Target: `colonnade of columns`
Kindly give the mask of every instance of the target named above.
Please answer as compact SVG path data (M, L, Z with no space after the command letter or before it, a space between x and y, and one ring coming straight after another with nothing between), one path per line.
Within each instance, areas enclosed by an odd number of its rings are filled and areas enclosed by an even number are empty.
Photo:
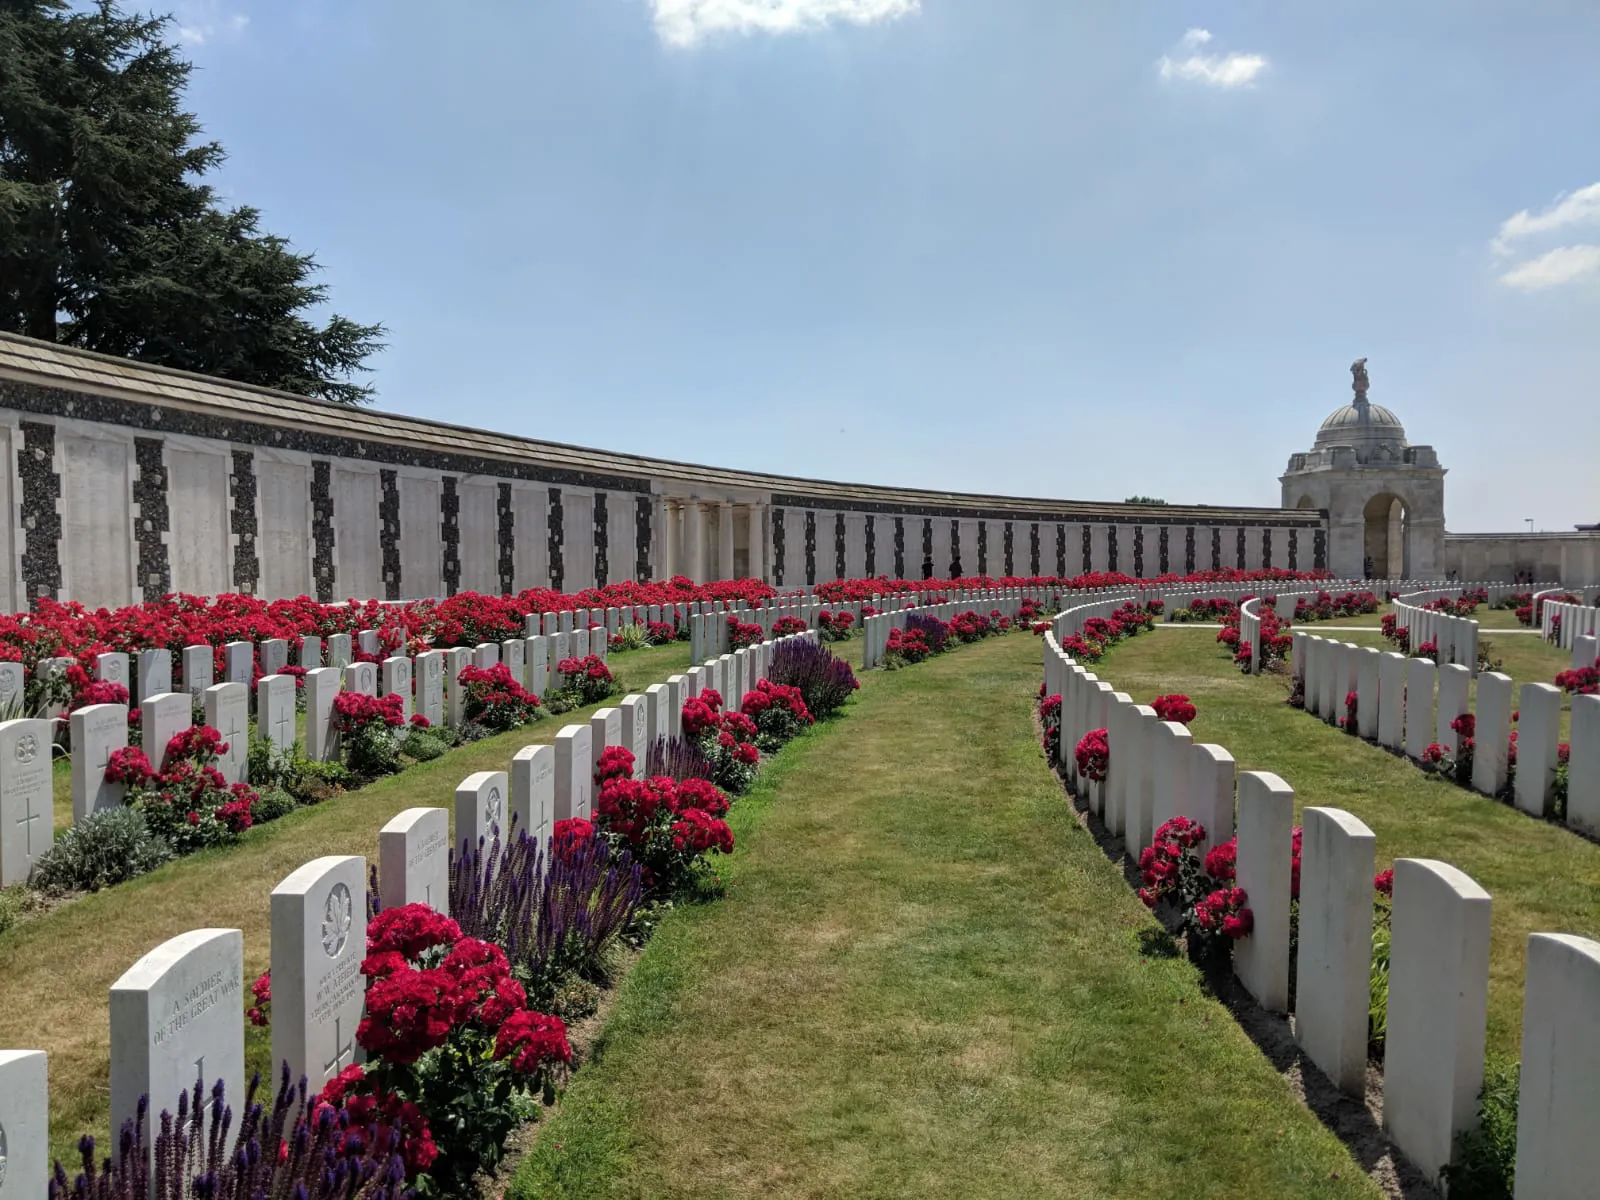
M661 501L662 525L660 568L663 579L683 574L697 583L747 576L767 580L769 573L767 548L770 544L771 504L717 499L665 498Z

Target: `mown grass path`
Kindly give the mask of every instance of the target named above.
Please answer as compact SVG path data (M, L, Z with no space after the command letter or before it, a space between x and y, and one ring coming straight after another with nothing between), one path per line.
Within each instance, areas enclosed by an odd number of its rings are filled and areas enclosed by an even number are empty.
M518 1175L511 1194L526 1197L1185 1197L1352 1197L1378 1194L1341 1144L1315 1121L1182 960L1162 955L1159 930L1073 815L1034 742L1030 703L1040 676L1038 639L1012 635L904 671L870 676L846 718L792 744L732 814L741 847L726 869L732 891L720 902L671 914L623 986L600 1041Z
M109 987L137 959L169 937L200 927L240 928L244 931L246 984L268 965L270 953L270 892L288 873L321 854L360 854L375 862L379 828L400 811L413 806L453 807L454 788L466 776L479 770L507 770L513 754L524 745L550 742L565 724L587 722L596 705L454 749L445 755L252 830L237 845L215 848L169 863L153 873L76 901L0 935L0 1049L43 1049L49 1053L52 1150L67 1165L77 1162L72 1149L81 1133L94 1133L102 1147L109 1146ZM688 645L678 643L614 657L611 664L623 691L637 691L687 667ZM247 1067L262 1070L275 1087L267 1032L252 1030L247 1040ZM157 1109L176 1102L176 1097L153 1099Z

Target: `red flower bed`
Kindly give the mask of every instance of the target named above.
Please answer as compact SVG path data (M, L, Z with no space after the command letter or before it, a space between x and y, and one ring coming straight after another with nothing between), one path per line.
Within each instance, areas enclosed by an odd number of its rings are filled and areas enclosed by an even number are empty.
M1187 726L1196 718L1197 710L1190 698L1182 694L1170 694L1156 697L1151 706L1159 720L1179 723Z
M1079 774L1095 782L1103 782L1106 778L1109 766L1109 745L1106 729L1098 729L1088 732L1079 742L1075 750L1075 759Z

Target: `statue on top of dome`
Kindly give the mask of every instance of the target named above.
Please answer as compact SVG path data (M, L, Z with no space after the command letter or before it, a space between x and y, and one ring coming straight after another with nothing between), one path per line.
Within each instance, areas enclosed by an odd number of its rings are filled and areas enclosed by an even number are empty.
M1366 368L1366 358L1360 358L1353 363L1350 369L1353 377L1353 390L1355 394L1355 403L1357 407L1365 407L1367 400L1367 394L1369 387L1369 380Z

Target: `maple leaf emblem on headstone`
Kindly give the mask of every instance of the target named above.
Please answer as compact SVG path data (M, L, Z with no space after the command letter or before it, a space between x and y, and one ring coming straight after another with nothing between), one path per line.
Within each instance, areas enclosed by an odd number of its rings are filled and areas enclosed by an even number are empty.
M353 922L353 902L348 886L339 882L330 892L326 904L322 927L322 942L328 957L337 957L344 947Z

